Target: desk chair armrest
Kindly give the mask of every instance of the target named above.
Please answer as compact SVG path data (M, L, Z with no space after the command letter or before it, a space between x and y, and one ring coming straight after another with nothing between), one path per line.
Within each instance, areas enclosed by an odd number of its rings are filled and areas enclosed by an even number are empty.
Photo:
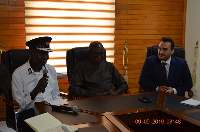
M9 112L8 114L6 109L6 116L7 116L9 117L6 117L6 122L7 126L18 132L22 132L21 131L20 127L19 129L17 123L18 122L19 114L18 112L19 108L19 104L14 100L4 99L3 101L8 105L12 107L12 111L14 112L13 118L11 118L10 113L11 115L13 114ZM8 115L9 113L9 116Z
M7 104L13 107L15 111L18 111L19 107L18 103L14 100L12 100L4 99L3 101Z

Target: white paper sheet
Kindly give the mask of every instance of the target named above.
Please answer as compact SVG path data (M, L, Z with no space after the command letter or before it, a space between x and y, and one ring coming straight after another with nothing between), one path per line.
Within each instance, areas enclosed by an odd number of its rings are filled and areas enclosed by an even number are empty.
M180 104L188 105L191 106L195 106L193 107L200 105L200 101L192 99L188 99L188 100L181 101Z
M59 106L68 104L68 102L67 102L62 99L58 99L56 100L46 101L52 105L54 105Z

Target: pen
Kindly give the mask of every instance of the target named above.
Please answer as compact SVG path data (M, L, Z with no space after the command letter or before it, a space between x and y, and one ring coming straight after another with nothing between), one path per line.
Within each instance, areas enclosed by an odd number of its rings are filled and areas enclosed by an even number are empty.
M65 127L67 126L61 126L61 127L64 131L65 132L71 132Z

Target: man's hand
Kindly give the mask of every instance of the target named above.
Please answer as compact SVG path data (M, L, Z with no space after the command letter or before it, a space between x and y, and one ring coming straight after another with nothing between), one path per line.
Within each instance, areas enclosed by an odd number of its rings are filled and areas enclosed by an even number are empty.
M173 93L174 93L174 92L173 88L169 87L166 87L167 91L166 89L166 92Z
M37 85L30 94L32 100L34 100L34 99L37 95L38 93L43 92L44 92L46 87L47 87L48 81L48 76L43 76L39 81Z
M112 91L114 90L109 90L107 93L107 95L117 95L117 92Z
M158 91L167 91L168 89L167 90L166 86L159 86L158 89Z
M48 81L48 76L43 76L39 81L35 89L33 90L37 90L35 91L39 93L40 92L44 92L46 87L47 87Z
M96 93L97 98L98 97L101 96L105 96L106 94L106 92L98 92L100 93Z
M102 92L96 93L96 96L106 96L113 95L117 95L117 92L114 92L113 90L109 90L106 92Z
M163 91L171 93L174 93L173 88L164 86L159 86L158 89L158 91Z

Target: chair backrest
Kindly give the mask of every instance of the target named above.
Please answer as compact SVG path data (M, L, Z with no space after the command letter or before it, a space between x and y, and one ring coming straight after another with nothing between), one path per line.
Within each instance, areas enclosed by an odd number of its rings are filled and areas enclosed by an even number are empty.
M178 46L176 46L174 47L174 51L173 55L183 59L185 59L185 49ZM154 55L156 55L157 57L158 53L158 45L154 45L156 46L147 47L146 56L147 57Z
M88 53L89 47L75 47L77 48L73 48L69 50L67 50L67 55L66 60L67 58L66 62L67 66L67 72L68 80L70 83L70 81L73 71L74 66L79 62L83 61L89 58L88 55ZM104 57L104 60L106 60L106 54Z
M15 69L27 62L30 57L29 53L29 49L12 49L14 50L9 50L5 52L2 53L1 58L1 62L5 64L11 74L15 71Z
M27 62L30 56L29 53L29 49L12 49L14 50L9 50L5 52L2 53L1 58L1 62L5 64L8 69L10 73L11 76L12 74L15 70L17 68ZM9 105L11 104L6 104L6 122L7 126L15 130L16 130L20 131L17 128L17 122L16 124L18 114L17 111L14 110L13 106ZM12 101L12 95L11 90L10 90L6 97L6 99L8 99Z

